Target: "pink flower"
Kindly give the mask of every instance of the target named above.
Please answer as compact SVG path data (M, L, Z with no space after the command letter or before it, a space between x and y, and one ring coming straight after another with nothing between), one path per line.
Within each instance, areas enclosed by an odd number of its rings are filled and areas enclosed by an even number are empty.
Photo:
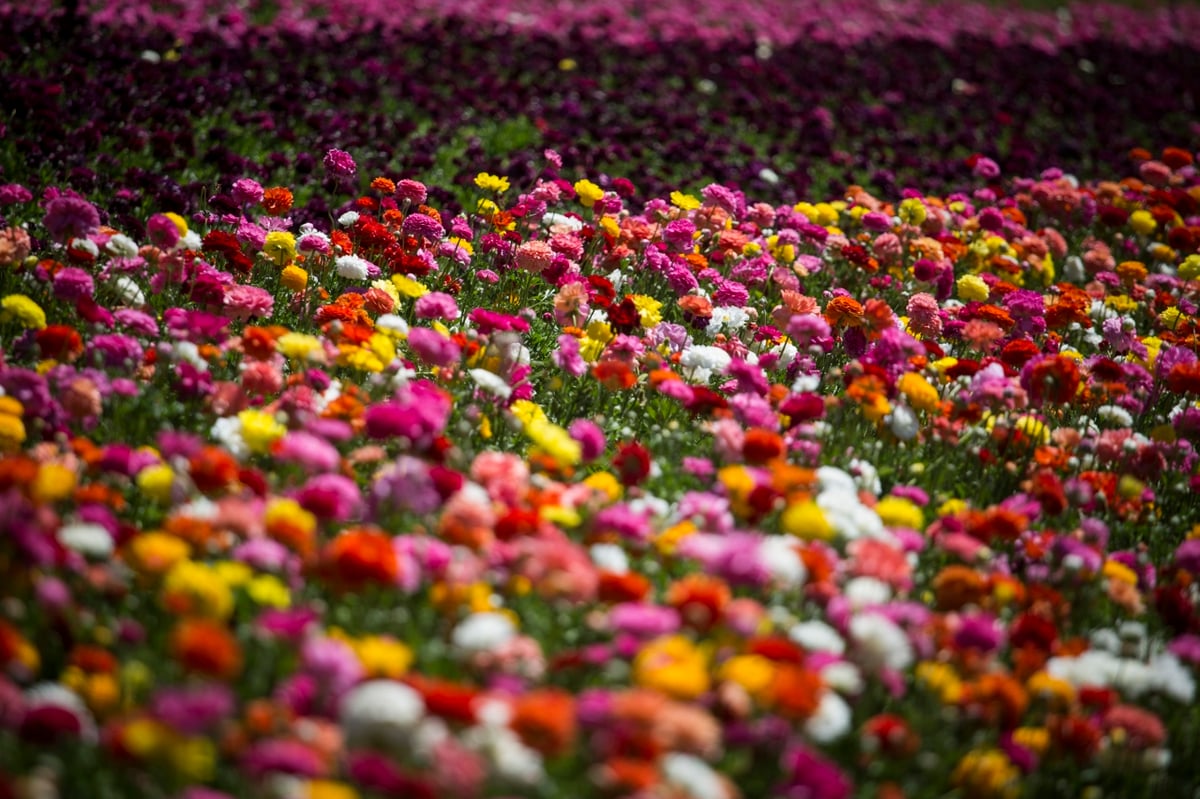
M254 286L237 284L226 288L224 299L224 309L232 319L241 320L247 320L252 318L267 319L273 314L274 298L267 290Z
M414 305L415 316L420 319L434 319L439 318L449 320L457 320L460 316L460 312L454 297L442 292L430 292L418 298Z
M97 231L100 226L99 212L94 205L77 196L61 195L47 203L43 224L53 239L61 243L67 243L73 239L85 237Z
M396 190L394 196L397 201L418 205L425 202L427 195L427 190L424 184L415 180L407 179L402 179L396 185Z
M290 431L274 445L273 454L280 461L296 464L310 473L322 473L336 470L340 462L340 453L327 441L306 431Z
M454 342L433 329L417 327L410 330L407 340L410 348L419 359L428 364L435 366L444 367L458 362L461 356L461 348Z
M551 265L554 257L554 252L550 244L542 240L526 241L518 247L516 254L516 261L519 268L536 274L540 274Z
M512 454L488 451L477 455L470 468L471 479L482 485L493 500L510 505L517 505L528 491L530 474L528 466L522 458Z
M575 337L568 334L563 334L558 337L558 347L551 356L554 363L565 372L574 377L580 377L586 372L587 366L581 355L579 343Z

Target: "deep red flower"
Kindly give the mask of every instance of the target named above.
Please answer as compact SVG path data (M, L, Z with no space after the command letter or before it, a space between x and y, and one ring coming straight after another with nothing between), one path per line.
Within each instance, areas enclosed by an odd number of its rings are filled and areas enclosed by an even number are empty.
M626 486L638 485L649 476L651 464L650 452L639 442L630 442L621 446L613 459L613 466L622 484Z

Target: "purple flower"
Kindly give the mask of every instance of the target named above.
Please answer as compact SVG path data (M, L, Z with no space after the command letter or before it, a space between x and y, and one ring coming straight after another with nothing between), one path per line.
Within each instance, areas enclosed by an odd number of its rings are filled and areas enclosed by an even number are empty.
M19 184L12 183L8 184L0 185L0 206L28 202L33 199L33 195L23 186Z
M94 283L91 275L84 270L77 267L67 267L62 269L54 276L53 285L53 291L56 298L68 302L74 302L80 299L92 297L94 290Z
M170 687L160 690L150 701L150 714L159 721L167 725L177 732L187 735L201 734L232 714L235 706L233 695L229 688L219 683L206 683L185 688Z
M255 744L242 756L241 767L251 777L257 779L272 773L282 773L306 777L317 777L323 773L324 769L321 757L313 750L297 740L269 739Z
M102 334L94 337L89 344L89 353L99 357L100 361L110 368L132 369L137 367L143 360L143 347L133 338L119 334Z
M371 487L371 505L375 516L386 510L408 510L419 515L431 513L441 505L441 496L427 466L420 459L405 455L401 455L377 476Z
M336 149L330 149L322 161L328 175L336 179L343 180L353 179L357 174L357 166L352 156L347 152Z
M63 195L55 198L47 204L43 224L54 240L63 243L67 243L75 238L85 237L97 231L100 225L100 216L96 207L82 198Z

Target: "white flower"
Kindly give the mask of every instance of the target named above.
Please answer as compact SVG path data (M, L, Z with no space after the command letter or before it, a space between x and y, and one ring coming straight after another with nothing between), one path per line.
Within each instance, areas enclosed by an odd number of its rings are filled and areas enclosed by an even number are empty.
M214 439L238 459L244 459L250 456L249 448L242 435L242 424L240 419L235 416L217 418L210 429L210 436Z
M854 616L849 623L850 638L854 643L861 662L868 668L874 670L885 668L899 671L913 663L914 655L912 645L904 631L889 619L878 613L862 613Z
M704 761L693 755L674 752L663 755L660 763L664 781L673 788L694 799L725 799L726 791L719 775Z
M465 731L461 737L463 744L469 748L486 756L495 774L502 782L524 785L536 785L544 779L543 759L537 752L525 746L513 732L506 727L497 725L477 725Z
M816 712L805 723L804 728L807 735L817 743L829 743L842 737L848 732L851 726L851 710L843 698L835 692L826 690L822 695Z
M852 608L857 609L886 604L891 598L892 592L889 586L881 580L871 577L862 576L851 579L844 585L843 594Z
M194 230L190 230L182 236L177 244L177 249L197 251L201 249L203 242L199 235Z
M105 245L105 249L111 256L122 258L132 258L137 256L139 251L138 245L127 235L118 233L111 236Z
M708 381L714 373L723 372L732 362L731 355L716 346L694 345L685 350L680 357L680 365L683 370L690 370L692 379L702 383Z
M414 689L398 681L380 679L363 682L351 689L340 701L339 720L349 748L379 748L385 751L402 752L407 748L412 731L425 715L425 704L420 694Z
M62 545L71 550L91 558L100 559L110 557L116 548L113 539L108 530L99 524L83 522L75 522L63 526L58 533L58 539Z
M845 651L845 642L835 629L822 621L812 620L795 624L788 630L788 636L790 640L810 652L825 652L841 656Z
M121 300L125 305L132 306L140 306L145 305L146 301L144 293L135 281L127 276L123 275L117 277L114 282L114 287Z
M1127 428L1133 426L1133 417L1129 412L1118 406L1109 404L1101 406L1096 409L1096 414L1099 420L1111 427L1120 428Z
M335 267L338 275L346 279L353 280L364 280L368 277L368 273L369 262L357 256L351 255L344 255L338 257L335 261Z
M712 335L727 331L734 331L742 329L749 322L749 316L744 309L731 306L718 306L713 309L711 319L705 330Z
M188 341L179 341L174 344L172 348L172 359L177 362L186 362L190 364L200 371L208 371L209 365L206 359L200 354L198 346L194 342Z
M583 224L582 220L556 213L552 212L545 214L542 218L542 222L548 227L560 226L568 229L572 231L578 231L583 228Z
M843 694L854 695L860 694L864 687L864 682L861 671L852 663L845 661L833 661L820 670L821 681L831 688Z
M399 315L388 313L379 316L376 320L375 327L383 332L399 337L407 336L409 330L409 326L406 320Z
M589 552L593 562L599 569L616 574L626 574L629 570L629 563L627 554L623 548L615 544L595 544L590 547Z
M344 227L348 227L354 225L358 220L360 216L358 212L352 211L348 211L339 216L338 220L338 224Z
M771 575L776 584L790 588L800 587L807 579L807 569L794 547L795 541L791 536L765 536L760 545L758 551L759 560Z
M892 413L885 417L885 421L893 434L901 441L910 441L916 438L920 428L919 422L914 412L905 405L899 404L893 407Z
M99 255L99 247L92 240L85 238L74 238L70 243L70 249L86 252L94 258Z
M497 649L516 637L517 631L513 622L507 615L496 612L473 613L462 621L452 632L451 640L454 647L464 653L471 654Z
M478 368L468 369L468 374L480 389L501 399L507 399L512 393L512 388L505 379L486 369Z

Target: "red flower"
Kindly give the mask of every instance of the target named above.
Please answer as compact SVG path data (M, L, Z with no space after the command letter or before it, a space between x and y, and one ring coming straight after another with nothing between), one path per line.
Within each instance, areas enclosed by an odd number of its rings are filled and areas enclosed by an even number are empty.
M637 442L623 444L613 459L613 465L622 484L627 487L638 485L649 476L651 464L650 453L644 446Z
M352 590L370 583L394 586L399 574L399 564L390 538L384 533L366 529L347 530L327 544L322 556L324 568L334 582Z

